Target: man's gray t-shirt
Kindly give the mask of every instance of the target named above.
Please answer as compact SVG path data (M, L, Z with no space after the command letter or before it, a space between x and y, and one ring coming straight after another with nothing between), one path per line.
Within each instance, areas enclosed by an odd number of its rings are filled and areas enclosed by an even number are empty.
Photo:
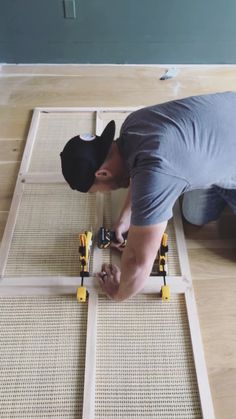
M121 128L120 136L117 140L117 145L126 162L131 179L132 187L132 216L131 223L135 225L147 225L156 224L172 218L172 208L176 200L183 192L192 190L209 188L215 185L227 189L236 189L236 92L227 92L191 97L141 109L130 114L126 119Z

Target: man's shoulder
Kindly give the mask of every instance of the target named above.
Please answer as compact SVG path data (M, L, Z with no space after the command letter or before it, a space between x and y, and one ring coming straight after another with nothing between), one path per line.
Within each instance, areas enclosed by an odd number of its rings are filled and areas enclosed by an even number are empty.
M180 125L183 132L194 124L199 124L199 121L203 122L204 118L208 124L210 122L208 117L217 113L219 116L224 115L224 112L236 112L234 111L236 104L236 92L221 92L209 94L191 96L161 103L141 108L128 115L121 127L120 134L121 137L128 136L128 138L137 134L142 135L154 133L169 134Z

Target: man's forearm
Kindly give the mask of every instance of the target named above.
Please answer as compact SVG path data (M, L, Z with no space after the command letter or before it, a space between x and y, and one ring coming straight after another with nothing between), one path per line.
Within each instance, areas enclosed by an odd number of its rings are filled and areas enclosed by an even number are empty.
M156 258L157 252L160 246L162 236L166 228L167 222L163 222L156 225L144 226L146 227L131 226L128 239L127 246L124 251L121 260L121 273L119 287L113 298L119 301L123 300L132 296L139 292L143 288L146 281L150 275L155 258Z
M120 247L121 246L123 251L124 235L130 228L131 212L131 196L130 187L129 189L126 198L126 199L119 217L118 218L116 222L113 226L117 240L117 244L112 244L113 246L119 248L117 249L121 250Z
M102 271L97 274L99 280L102 288L109 297L117 301L121 301L133 296L139 292L143 287L150 274L158 249L160 245L162 236L168 222L163 222L155 225L143 226L130 226L129 234L127 244L121 259L121 271L116 265L106 264L102 264Z
M139 292L143 288L146 281L150 274L152 267L152 262L148 261L144 261L140 263L136 260L135 255L128 251L127 253L126 250L122 257L121 270L120 284L117 292L114 296L114 300L121 301L133 296Z

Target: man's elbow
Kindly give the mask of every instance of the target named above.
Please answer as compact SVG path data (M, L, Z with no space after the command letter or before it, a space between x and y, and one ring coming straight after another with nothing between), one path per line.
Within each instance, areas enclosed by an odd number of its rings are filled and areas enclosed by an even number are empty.
M135 272L136 275L142 274L142 272L146 272L150 270L150 265L152 268L152 265L150 257L149 258L147 254L140 254L136 252L131 252L127 255L124 256L126 256L124 261L125 267L129 272Z
M114 297L114 300L120 302L130 298L134 296L140 292L143 288L150 274L150 269L147 268L149 267L145 267L142 265L135 265L132 270L132 274L130 277L129 275L125 276L125 274L121 272L121 279L120 286L118 289L118 291Z
M115 294L113 298L115 302L122 302L129 299L133 297L139 293L143 287L143 286L140 287L134 286L127 289L127 288L124 290L118 290L117 294L116 295Z

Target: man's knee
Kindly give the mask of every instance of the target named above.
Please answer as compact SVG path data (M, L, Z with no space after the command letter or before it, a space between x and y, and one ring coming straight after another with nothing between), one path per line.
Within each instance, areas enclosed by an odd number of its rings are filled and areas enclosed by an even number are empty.
M201 213L200 212L198 213L195 211L191 211L183 205L182 208L182 213L185 220L194 225L198 226L202 226L213 220Z
M196 190L184 194L182 205L182 212L185 219L190 223L197 226L202 226L210 222L218 219L225 205L224 201L219 197L215 193L213 190Z

